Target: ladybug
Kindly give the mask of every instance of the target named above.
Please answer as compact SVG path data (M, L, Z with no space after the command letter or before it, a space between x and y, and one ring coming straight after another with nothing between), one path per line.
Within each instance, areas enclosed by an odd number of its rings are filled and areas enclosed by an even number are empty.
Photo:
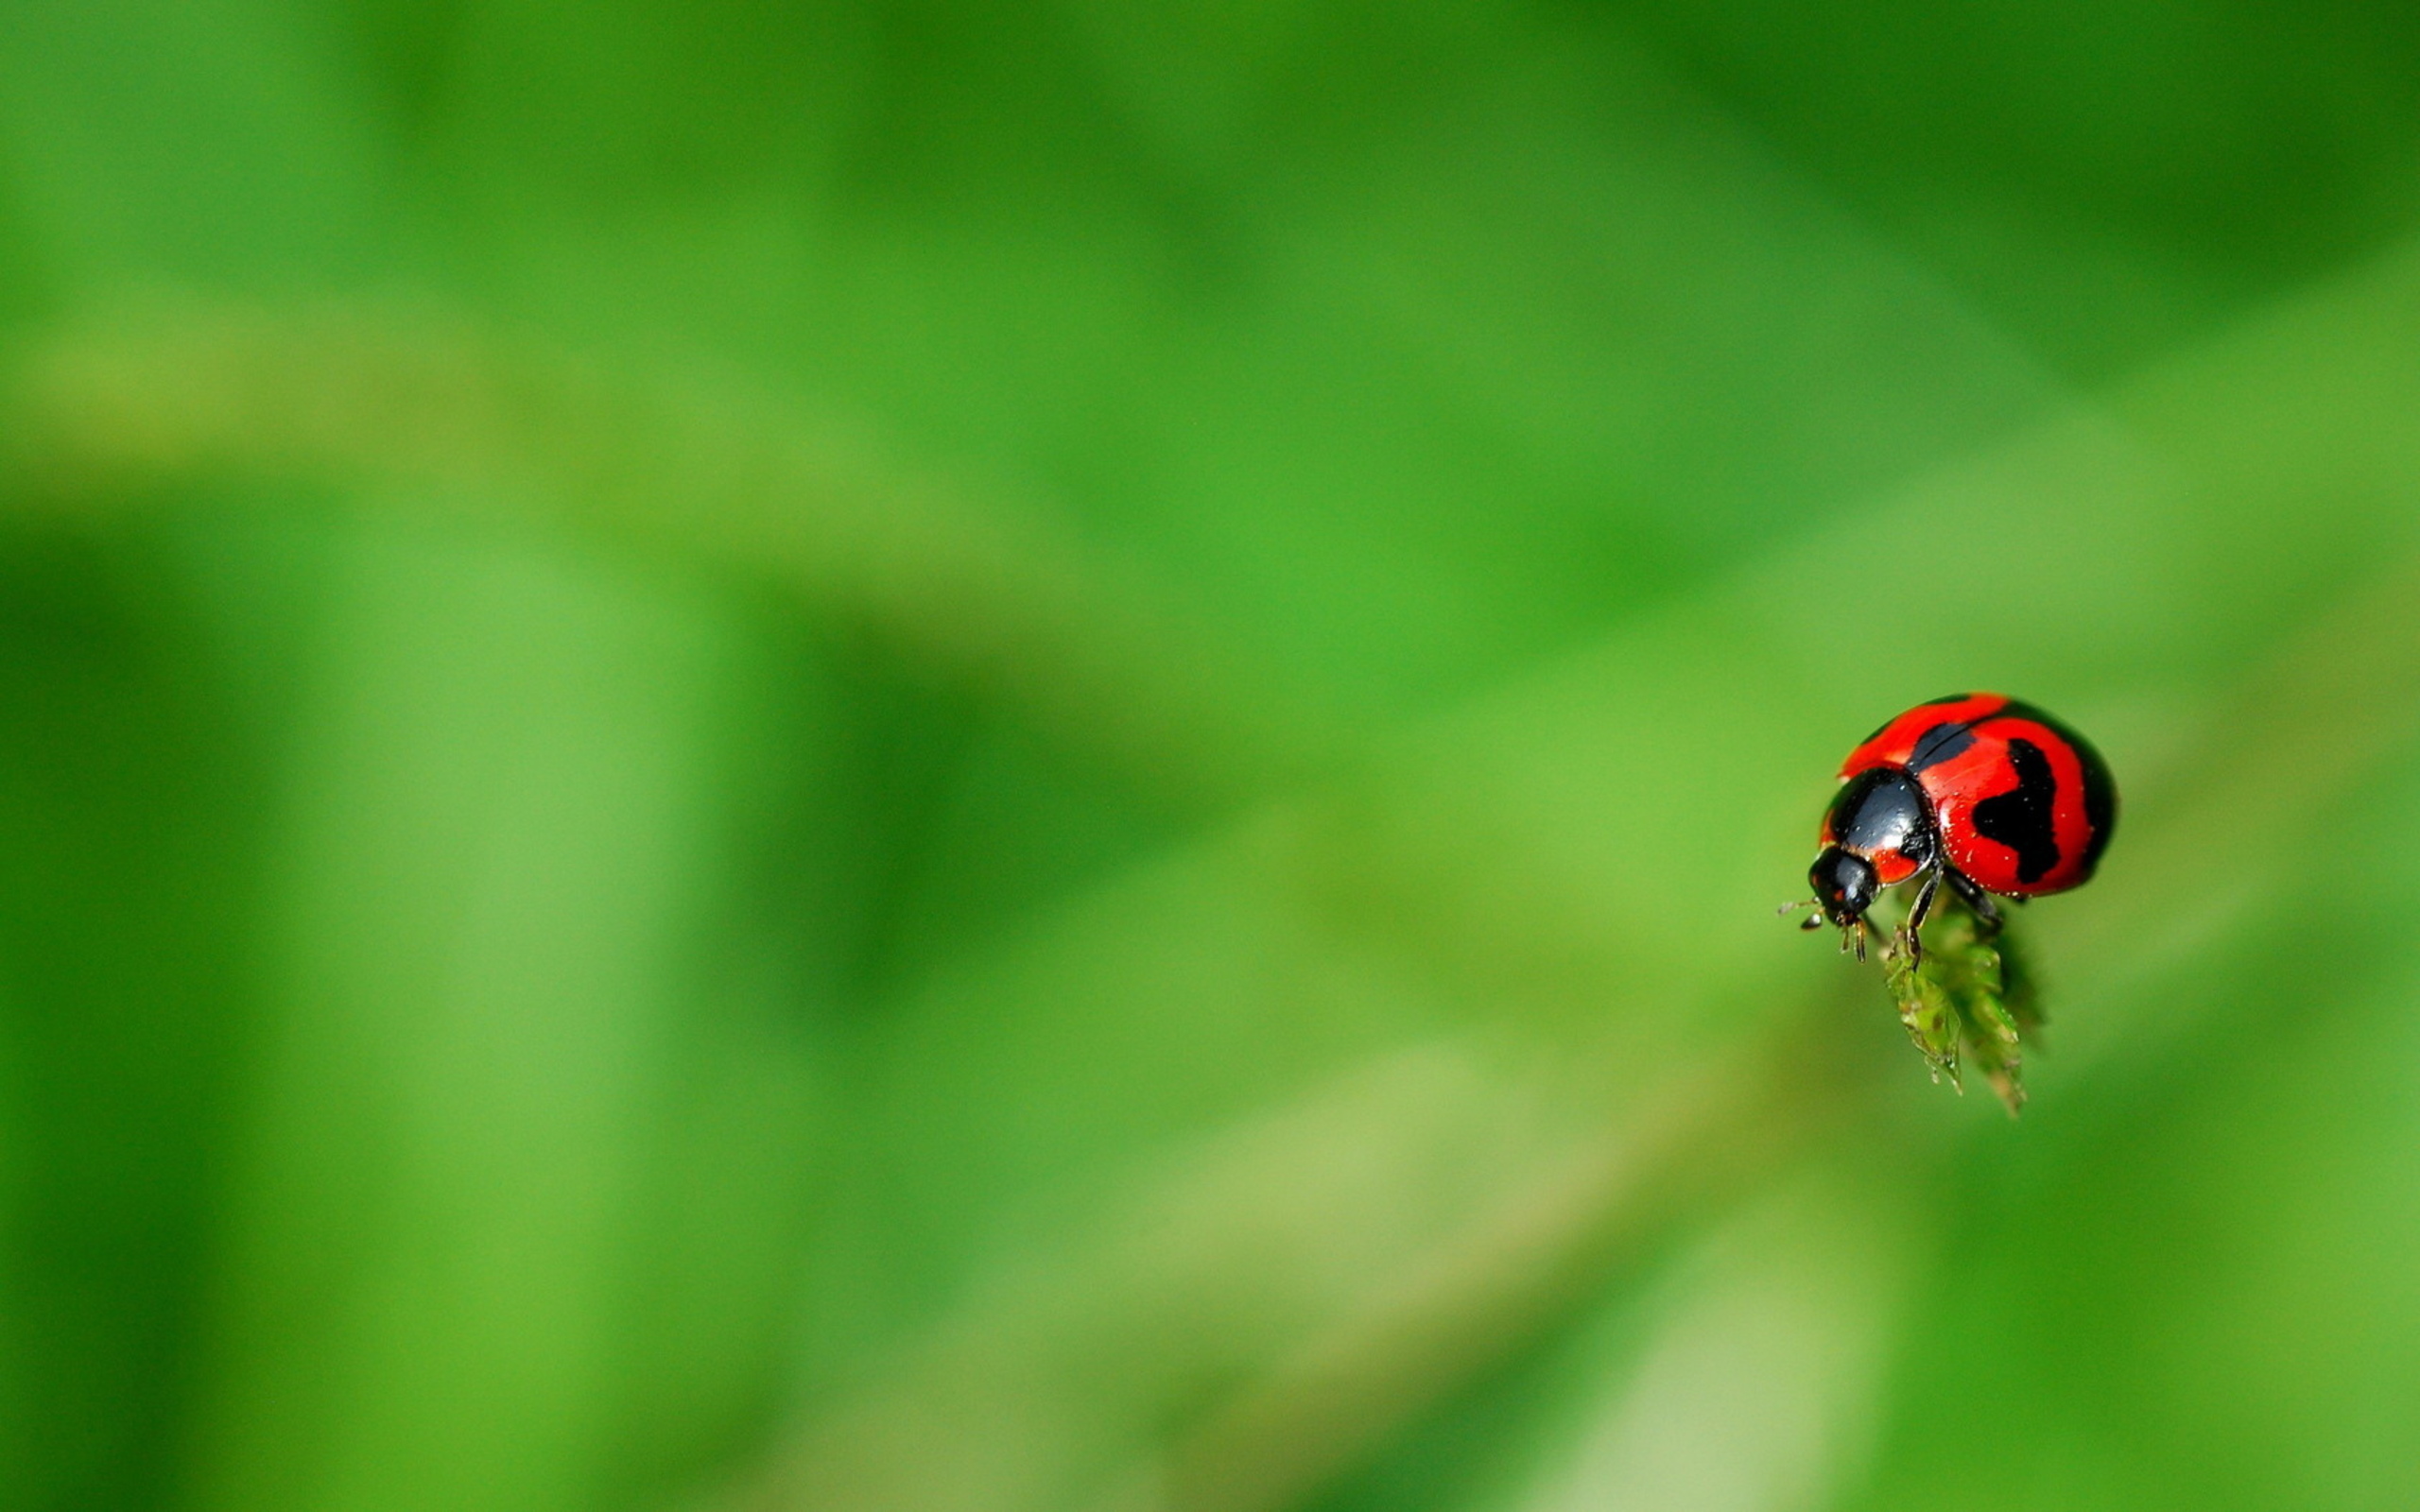
M1992 693L1966 693L1931 700L1890 719L1851 752L1841 768L1841 784L1821 822L1821 850L1808 874L1817 895L1803 928L1837 925L1863 958L1867 911L1882 888L1922 879L1903 930L1910 954L1921 954L1917 934L1943 882L1969 906L1986 936L1996 933L2002 921L1993 893L2023 900L2075 888L2091 878L2117 823L2117 794L2106 765L2093 747L2067 726L2038 708Z

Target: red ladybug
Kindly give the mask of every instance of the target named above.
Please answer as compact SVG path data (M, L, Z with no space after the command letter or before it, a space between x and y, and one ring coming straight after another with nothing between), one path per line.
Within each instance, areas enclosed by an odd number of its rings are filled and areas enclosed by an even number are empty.
M2107 767L2096 750L2071 729L2038 708L1995 694L1971 692L1933 700L1895 716L1850 752L1841 770L1842 784L1824 816L1819 855L1808 873L1817 894L1805 928L1837 925L1864 952L1865 913L1882 888L1922 878L1904 930L1912 950L1938 886L1945 881L1967 904L1988 935L2001 920L1991 893L2025 898L2067 890L2089 881L2115 828L2118 797Z

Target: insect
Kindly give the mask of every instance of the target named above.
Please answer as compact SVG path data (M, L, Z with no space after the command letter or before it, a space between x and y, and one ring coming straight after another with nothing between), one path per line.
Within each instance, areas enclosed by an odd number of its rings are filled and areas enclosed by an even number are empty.
M2024 899L2073 889L2090 879L2116 826L2118 795L2106 765L2088 741L2041 709L1987 692L1931 699L1891 719L1850 752L1841 770L1841 784L1822 820L1819 854L1808 873L1817 897L1790 908L1814 907L1801 927L1838 926L1860 960L1865 955L1866 913L1882 889L1914 880L1919 886L1902 929L1910 956L1921 956L1920 929L1943 884L1967 904L1985 936L1998 932L2002 919L1993 894Z

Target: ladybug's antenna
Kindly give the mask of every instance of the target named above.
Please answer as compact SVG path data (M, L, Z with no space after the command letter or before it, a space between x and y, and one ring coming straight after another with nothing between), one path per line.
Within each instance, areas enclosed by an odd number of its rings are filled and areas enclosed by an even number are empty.
M1775 911L1779 915L1785 916L1802 909L1821 909L1820 900L1809 899L1783 904ZM1799 928L1805 932L1811 932L1824 926L1827 920L1819 911L1800 920Z

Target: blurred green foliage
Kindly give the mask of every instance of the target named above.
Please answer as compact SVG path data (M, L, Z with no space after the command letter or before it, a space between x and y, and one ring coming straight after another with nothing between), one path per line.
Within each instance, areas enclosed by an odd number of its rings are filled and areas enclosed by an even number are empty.
M2385 5L1620 5L1119 4L12 0L0 26L0 1486L9 1507L947 1509L2402 1508L2420 1501L2420 16ZM2127 818L2099 882L2022 919L2051 1022L2023 1123L1925 1082L1878 981L1783 923L1837 759L1885 713L1965 686L2009 688L2088 730L2118 770Z

